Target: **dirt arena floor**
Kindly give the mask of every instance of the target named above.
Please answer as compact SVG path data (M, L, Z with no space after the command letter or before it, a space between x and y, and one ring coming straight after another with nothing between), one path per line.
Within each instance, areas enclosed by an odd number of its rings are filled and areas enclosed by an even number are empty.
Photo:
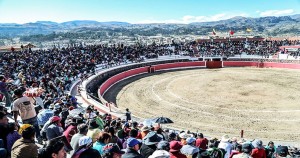
M171 118L175 123L170 126L178 129L196 131L201 132L212 137L220 137L224 134L238 137L243 128L245 137L249 139L257 138L269 140L300 142L300 136L300 70L278 69L240 68L224 68L222 69L196 69L180 71L174 71L162 73L156 73L150 76L146 75L132 78L114 86L106 96L114 98L119 108L124 112L127 107L135 115L142 118L153 118L159 116L163 116Z

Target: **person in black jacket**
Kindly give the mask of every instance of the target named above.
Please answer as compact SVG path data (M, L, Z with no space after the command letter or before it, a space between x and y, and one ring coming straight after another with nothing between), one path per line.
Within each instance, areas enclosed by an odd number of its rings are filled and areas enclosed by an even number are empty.
M153 152L157 149L157 146L156 146L162 139L162 138L158 136L155 132L149 132L145 137L143 140L144 141L141 147L140 151L141 155L145 158L148 158L151 154L152 156Z
M137 139L130 137L132 138L128 138L127 141L127 146L126 153L122 155L122 158L145 158L140 154L138 153L139 147L139 143L140 143Z

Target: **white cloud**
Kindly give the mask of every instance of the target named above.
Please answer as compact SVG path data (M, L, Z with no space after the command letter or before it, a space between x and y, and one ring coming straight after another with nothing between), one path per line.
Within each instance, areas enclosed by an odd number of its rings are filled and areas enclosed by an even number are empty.
M186 24L194 22L204 22L215 21L224 20L232 18L236 16L247 16L249 15L244 13L238 14L233 14L222 13L218 14L209 16L194 16L188 15L181 17L183 18L177 19L172 19L159 21L155 20L145 20L137 22L138 24L153 23L179 23Z
M260 12L260 16L276 16L289 15L294 13L296 12L292 9L287 9L285 10L269 10Z

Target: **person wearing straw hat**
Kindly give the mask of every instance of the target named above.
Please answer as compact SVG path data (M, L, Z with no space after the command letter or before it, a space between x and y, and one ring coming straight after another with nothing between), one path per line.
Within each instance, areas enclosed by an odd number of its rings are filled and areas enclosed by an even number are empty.
M225 153L224 158L229 158L229 157L231 153L232 147L231 143L229 143L230 138L226 133L224 136L223 134L221 141L218 146L218 148L224 149L226 151L226 155Z
M13 145L11 151L11 158L25 158L34 157L38 157L38 147L35 143L35 129L32 125L28 124L24 124L20 127L19 132L22 137L23 138L18 139Z

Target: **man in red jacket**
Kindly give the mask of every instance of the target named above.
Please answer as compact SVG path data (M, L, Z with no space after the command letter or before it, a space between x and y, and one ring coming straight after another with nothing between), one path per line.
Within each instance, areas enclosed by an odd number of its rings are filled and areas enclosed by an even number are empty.
M196 146L198 147L202 150L206 150L208 145L208 140L205 138L204 137L202 133L198 133L197 135Z
M266 153L264 149L263 144L261 140L256 139L256 140L253 141L252 144L254 148L252 151L251 156L254 158L266 158Z
M183 146L181 143L182 142L176 141L171 141L170 144L170 152L169 150L170 154L170 158L187 158L187 156L181 153L180 150Z

